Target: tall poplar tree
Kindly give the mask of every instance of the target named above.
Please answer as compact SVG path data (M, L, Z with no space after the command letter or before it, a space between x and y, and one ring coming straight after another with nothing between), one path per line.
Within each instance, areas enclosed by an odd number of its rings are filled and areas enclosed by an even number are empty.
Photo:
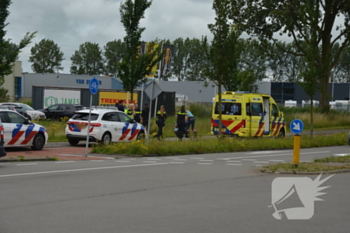
M144 0L125 0L120 6L121 21L124 26L127 35L124 37L125 49L125 54L122 61L117 63L117 69L119 77L123 81L124 90L131 93L131 100L133 100L133 91L138 84L144 83L148 80L144 77L150 73L152 69L160 60L162 56L159 55L160 46L155 50L156 45L151 45L144 54L139 54L141 43L141 35L145 28L139 27L139 23L142 18L144 18L144 14L147 8L151 6L152 1Z

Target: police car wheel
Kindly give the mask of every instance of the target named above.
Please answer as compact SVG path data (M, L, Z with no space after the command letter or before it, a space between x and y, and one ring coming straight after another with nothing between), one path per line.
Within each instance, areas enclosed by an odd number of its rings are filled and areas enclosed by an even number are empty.
M102 137L101 143L104 144L110 144L111 142L111 137L110 133L104 133L104 135Z
M43 146L44 148L45 142L45 138L43 134L37 134L34 138L32 147L30 147L34 150L42 150Z
M76 146L79 142L79 140L73 139L68 139L69 144L73 146Z
M145 139L145 133L144 132L140 132L137 137L137 140L141 140Z

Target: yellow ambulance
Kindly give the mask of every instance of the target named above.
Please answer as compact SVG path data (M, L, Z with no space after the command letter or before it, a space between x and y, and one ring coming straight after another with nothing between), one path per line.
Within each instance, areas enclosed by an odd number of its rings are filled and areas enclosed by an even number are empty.
M286 132L286 124L282 112L280 112L276 103L270 95L258 93L238 92L227 91L222 94L222 102L220 107L219 102L218 95L215 96L213 103L211 126L211 133L217 135L219 132L219 110L221 107L222 113L222 134L230 136L247 137L269 137L273 136L284 137Z

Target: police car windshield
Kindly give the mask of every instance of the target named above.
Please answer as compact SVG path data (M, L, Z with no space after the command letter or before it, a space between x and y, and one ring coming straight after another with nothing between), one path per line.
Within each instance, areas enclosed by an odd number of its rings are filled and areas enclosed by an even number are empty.
M89 117L89 113L76 113L71 119L75 120L88 121ZM91 114L91 118L92 122L93 120L97 120L99 115L100 114Z

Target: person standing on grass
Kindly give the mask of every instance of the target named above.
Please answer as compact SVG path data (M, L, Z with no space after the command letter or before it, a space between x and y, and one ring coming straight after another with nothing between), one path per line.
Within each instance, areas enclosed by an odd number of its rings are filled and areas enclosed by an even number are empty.
M156 123L158 127L158 133L153 137L158 138L159 141L162 135L163 135L163 131L162 130L165 125L165 121L167 117L167 116L164 105L162 105L161 107L160 105L160 110L158 111L156 115L157 119Z
M137 123L140 123L141 121L141 113L142 113L139 108L138 104L136 103L134 108L135 112L134 118Z
M188 121L186 121L186 125L185 136L188 137L189 137L190 132L190 128L191 128L195 136L196 136L196 132L197 134L195 127L195 118L193 114L188 110L186 110L186 112L188 116Z
M183 136L186 132L186 123L188 120L188 115L185 109L185 107L186 106L182 105L179 112L178 110L177 114L176 112L177 124L178 130L177 135L180 141L182 140Z
M145 103L144 105L144 109L142 110L141 117L141 122L143 126L148 127L149 117L149 107L148 103Z

